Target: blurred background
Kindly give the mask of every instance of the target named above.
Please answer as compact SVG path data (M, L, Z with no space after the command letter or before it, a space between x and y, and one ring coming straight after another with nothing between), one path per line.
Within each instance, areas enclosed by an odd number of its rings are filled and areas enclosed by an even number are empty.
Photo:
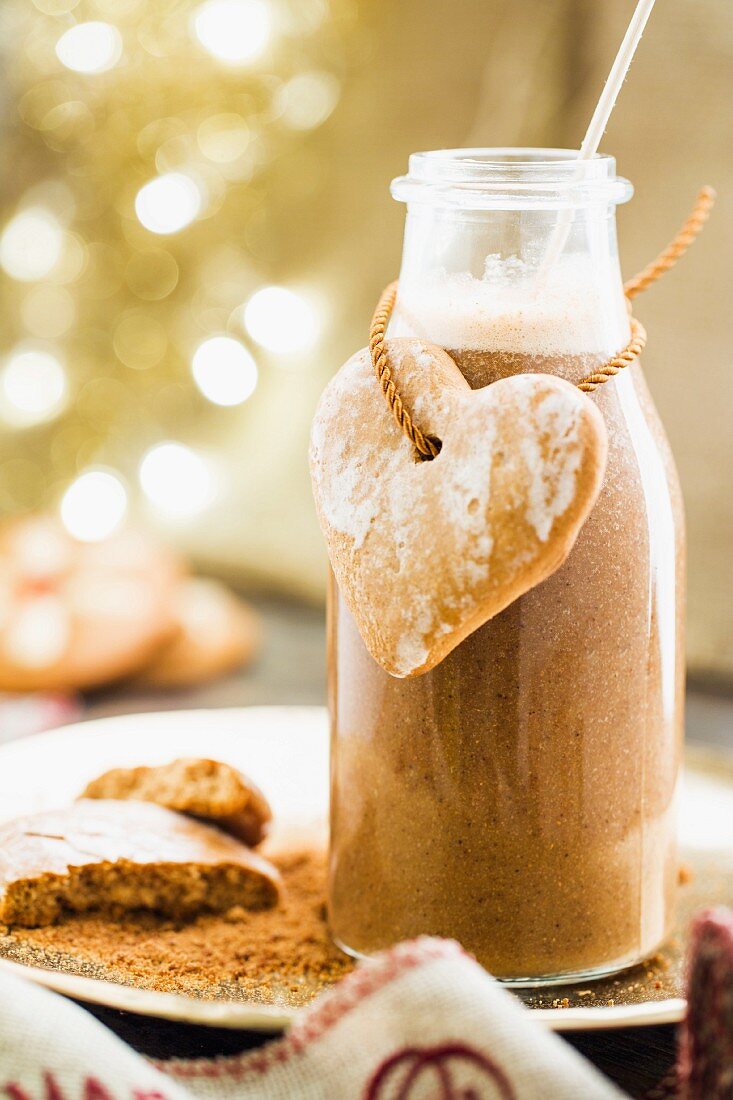
M0 514L9 517L46 510L86 544L100 542L130 518L161 536L198 568L281 608L273 621L282 661L321 660L320 642L295 653L291 622L310 622L318 632L326 562L311 502L306 459L308 429L315 402L328 377L365 339L377 292L398 272L404 210L389 198L388 181L405 170L410 151L464 145L578 145L633 8L633 0L90 0L4 0L1 10L3 157L0 199ZM733 10L728 0L662 0L655 10L602 147L637 188L634 200L618 212L625 275L644 265L672 235L703 182L720 193L711 226L679 268L645 296L637 311L650 332L644 364L680 467L689 520L689 664L698 683L733 683L733 395L731 293Z

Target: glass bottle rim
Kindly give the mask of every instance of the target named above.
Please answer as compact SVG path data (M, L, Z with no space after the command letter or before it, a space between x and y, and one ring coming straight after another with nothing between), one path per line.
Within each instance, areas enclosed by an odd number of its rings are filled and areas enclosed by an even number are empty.
M449 149L420 152L410 155L408 174L392 180L391 193L396 200L411 203L425 203L469 209L557 209L598 204L620 204L631 198L633 187L629 181L617 175L615 158L602 153L581 161L578 150L555 148L525 148L498 147L490 148Z

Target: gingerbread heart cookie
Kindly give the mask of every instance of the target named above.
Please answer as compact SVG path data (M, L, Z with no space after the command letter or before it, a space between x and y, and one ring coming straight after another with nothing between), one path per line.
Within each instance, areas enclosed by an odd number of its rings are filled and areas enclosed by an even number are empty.
M316 507L336 579L369 652L386 671L397 677L415 676L432 668L474 630L556 570L566 558L601 489L607 453L606 425L592 401L569 383L545 374L516 375L475 391L470 388L452 359L439 347L414 339L395 339L386 343L396 386L424 432L442 441L440 453L431 461L422 461L394 420L375 379L368 349L361 350L343 366L323 392L311 433L310 466Z

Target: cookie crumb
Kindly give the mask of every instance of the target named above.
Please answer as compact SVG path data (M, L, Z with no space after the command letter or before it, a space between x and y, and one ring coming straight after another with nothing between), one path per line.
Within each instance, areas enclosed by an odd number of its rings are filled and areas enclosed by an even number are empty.
M352 969L355 964L332 943L322 912L326 888L326 856L322 851L299 850L271 858L284 879L284 898L276 909L253 911L235 905L222 914L204 914L189 923L139 911L124 915L120 921L112 922L97 914L73 916L56 925L42 928L17 928L0 935L0 955L23 964L112 981L123 985L175 993L208 1000L235 1000L300 1007Z

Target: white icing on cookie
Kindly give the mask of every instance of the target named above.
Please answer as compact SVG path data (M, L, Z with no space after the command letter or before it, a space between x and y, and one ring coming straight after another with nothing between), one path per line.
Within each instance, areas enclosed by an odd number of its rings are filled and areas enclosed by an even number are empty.
M350 359L327 387L315 416L311 441L311 471L317 508L337 580L370 652L387 671L403 677L429 669L474 629L556 569L565 558L600 488L606 453L605 427L599 413L587 397L564 381L542 374L516 376L472 392L454 363L441 349L415 340L395 340L388 343L391 366L402 396L425 432L442 440L441 452L433 461L421 462L387 408L366 349Z

